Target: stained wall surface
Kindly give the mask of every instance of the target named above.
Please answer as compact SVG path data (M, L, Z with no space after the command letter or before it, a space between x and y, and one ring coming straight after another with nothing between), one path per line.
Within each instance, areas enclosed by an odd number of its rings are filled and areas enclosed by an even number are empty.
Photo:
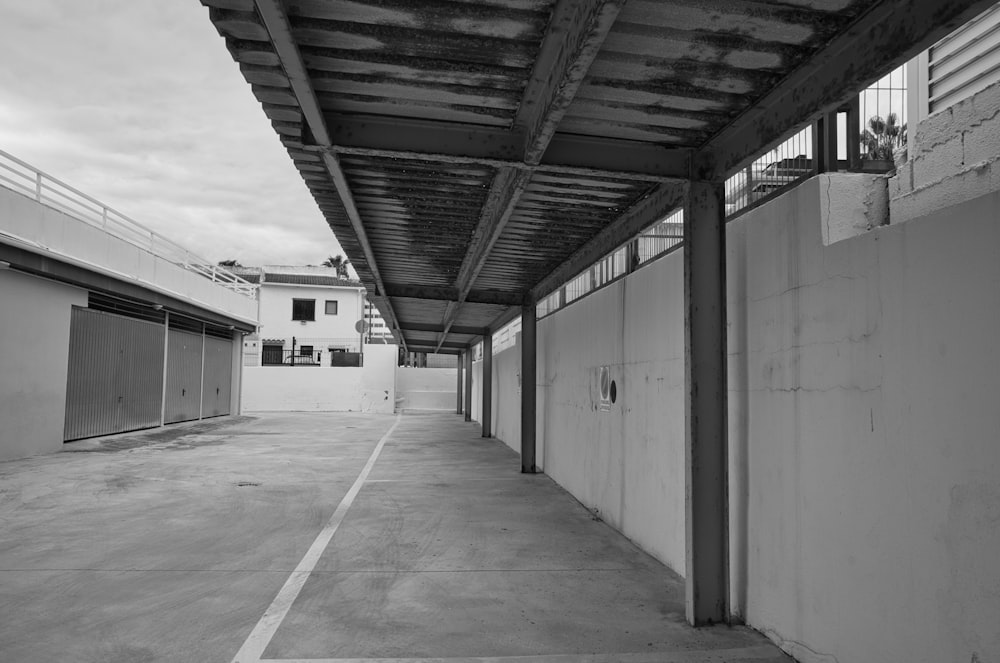
M0 270L0 423L0 461L56 451L62 448L65 413L71 306L87 306L87 291L8 270Z

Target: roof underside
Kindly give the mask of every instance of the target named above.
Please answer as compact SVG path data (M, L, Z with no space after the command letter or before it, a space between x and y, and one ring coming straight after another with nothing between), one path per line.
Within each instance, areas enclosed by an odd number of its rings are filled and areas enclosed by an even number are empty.
M689 177L717 180L804 123L837 107L860 89L991 4L994 0L783 0L423 0L201 0L356 270L394 333L411 350L455 352L511 316L512 309L534 301L683 202Z

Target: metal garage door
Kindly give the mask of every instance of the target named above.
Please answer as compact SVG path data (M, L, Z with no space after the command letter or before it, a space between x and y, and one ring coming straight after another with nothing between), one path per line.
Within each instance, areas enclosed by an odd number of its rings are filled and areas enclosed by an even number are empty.
M71 440L156 426L160 425L163 373L164 325L93 310L73 307L71 319L64 440Z
M231 339L224 339L209 335L205 337L204 380L202 415L204 418L230 414L231 389L233 358L233 344Z
M201 399L202 346L203 342L202 334L170 328L168 334L166 392L164 407L164 423L173 423L198 419L200 415Z

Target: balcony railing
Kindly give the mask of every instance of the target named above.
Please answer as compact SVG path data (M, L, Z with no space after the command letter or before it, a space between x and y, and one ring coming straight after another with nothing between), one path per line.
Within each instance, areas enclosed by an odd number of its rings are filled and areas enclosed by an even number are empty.
M255 298L257 286L197 255L169 239L56 178L41 171L8 153L0 150L0 185L57 210L181 267L199 274L224 287L251 298Z

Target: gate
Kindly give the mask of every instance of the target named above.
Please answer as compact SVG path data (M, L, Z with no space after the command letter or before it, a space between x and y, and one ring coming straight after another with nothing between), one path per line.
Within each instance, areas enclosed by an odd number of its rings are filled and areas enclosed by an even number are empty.
M201 398L202 346L203 338L202 334L170 328L168 334L166 392L164 407L164 424L198 419L200 414Z
M226 339L205 335L204 369L204 387L202 395L202 418L204 418L230 414L233 355L233 343L231 339Z

